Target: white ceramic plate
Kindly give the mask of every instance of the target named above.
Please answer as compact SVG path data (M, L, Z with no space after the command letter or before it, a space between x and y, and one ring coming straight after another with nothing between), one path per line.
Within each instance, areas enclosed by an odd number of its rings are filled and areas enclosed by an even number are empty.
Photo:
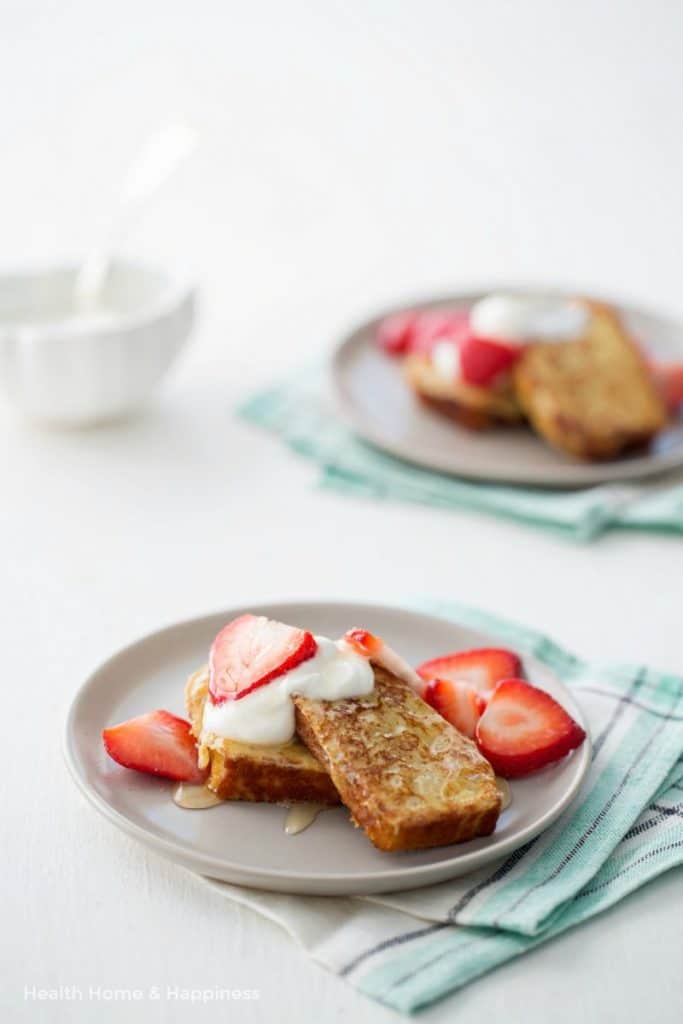
M502 856L548 828L575 796L590 760L589 741L561 762L512 785L513 799L493 835L456 846L404 854L387 854L376 851L360 830L353 828L343 807L323 812L310 828L294 837L284 834L285 811L281 806L229 802L206 810L182 810L171 801L174 784L119 767L103 752L101 729L159 706L183 715L183 685L188 674L206 661L209 644L222 625L246 609L239 608L172 626L138 641L112 657L87 680L74 699L66 724L65 753L72 775L83 793L109 820L156 851L201 874L262 889L311 894L365 894L412 888L464 874ZM413 663L459 648L492 644L492 639L439 618L390 607L335 603L293 603L249 609L333 637L358 624L384 637ZM572 695L546 666L528 657L524 662L531 681L551 693L584 725L582 714Z
M333 357L332 376L340 412L353 430L366 441L398 457L429 469L475 479L552 487L573 487L652 476L683 465L683 420L679 419L664 430L647 451L635 452L604 463L583 463L553 450L526 427L506 427L484 432L471 432L419 404L401 376L400 362L379 351L373 339L378 323L395 308L359 327L338 346ZM683 360L683 326L664 318L612 302L624 317L628 327L650 353L661 359ZM409 308L435 308L470 305L485 295L486 291L455 294L435 301L412 303Z

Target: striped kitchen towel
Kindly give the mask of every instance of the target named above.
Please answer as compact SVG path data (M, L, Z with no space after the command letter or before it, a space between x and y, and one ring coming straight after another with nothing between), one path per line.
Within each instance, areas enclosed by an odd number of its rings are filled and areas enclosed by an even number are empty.
M606 665L577 659L544 635L453 602L419 602L420 608L477 629L548 664L575 691L588 719L593 745L591 766L577 799L545 833L497 863L468 876L410 892L354 899L287 896L250 890L207 880L216 890L280 923L317 960L367 995L399 1011L412 1013L508 960L601 912L662 872L683 863L683 679L643 666Z
M442 508L470 508L554 531L578 541L592 540L613 526L666 531L683 532L683 476L671 475L654 483L632 484L607 484L581 490L563 491L475 482L420 468L393 457L361 441L339 421L327 394L324 376L318 369L298 373L294 378L252 397L238 410L244 418L282 437L289 447L317 464L321 469L320 485L343 493L421 503Z

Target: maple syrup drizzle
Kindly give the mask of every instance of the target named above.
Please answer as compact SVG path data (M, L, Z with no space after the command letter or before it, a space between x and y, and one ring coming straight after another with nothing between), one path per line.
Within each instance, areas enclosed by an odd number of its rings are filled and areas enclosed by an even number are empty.
M205 809L219 804L224 802L204 785L191 784L180 781L173 794L173 799L177 806L186 809Z
M288 809L285 821L284 830L287 835L296 835L302 832L312 824L320 813L326 809L326 805L313 803L302 803L292 805Z

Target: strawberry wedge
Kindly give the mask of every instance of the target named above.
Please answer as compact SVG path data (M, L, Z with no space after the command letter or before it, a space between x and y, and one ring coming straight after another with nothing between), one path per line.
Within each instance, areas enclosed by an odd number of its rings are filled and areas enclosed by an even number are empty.
M362 628L354 628L345 633L343 639L360 655L367 658L408 684L422 697L424 697L425 686L423 681L409 664L381 638Z
M345 633L343 639L361 655L368 658L376 658L381 652L384 646L384 641L380 638L368 631L362 628L353 628Z
M436 679L428 683L425 694L424 699L452 725L461 733L471 739L475 737L477 724L486 706L485 701L475 688L468 684L457 680Z
M462 309L440 310L408 310L388 316L379 323L376 333L377 344L387 354L393 356L403 356L409 353L416 353L428 356L438 341L446 338L456 340L467 330L469 317L467 311Z
M408 349L409 353L430 357L436 345L441 341L450 341L459 347L461 340L468 334L468 314L466 310L454 309L452 310L433 310L423 311L417 318L414 323Z
M493 648L483 648L456 652L427 661L417 668L417 674L427 682L437 679L463 682L469 684L486 700L493 692L498 682L506 678L517 678L523 673L520 658L510 650Z
M378 345L388 354L394 356L405 355L410 347L414 327L419 314L414 311L407 311L388 316L381 321L377 329L376 338Z
M497 773L507 778L522 777L562 758L585 740L585 731L549 694L520 679L506 679L499 683L476 727L476 741L479 748Z
M670 414L674 414L683 403L683 363L677 364L653 364L652 369Z
M240 699L315 655L318 646L312 633L260 616L245 614L232 621L219 632L212 645L209 660L209 695L213 704L220 704L229 699Z
M110 728L104 729L102 735L104 747L111 758L126 768L180 781L202 783L208 773L198 768L196 744L188 722L164 710L157 710L142 715Z
M474 386L486 388L491 385L498 376L511 368L521 355L522 348L520 344L497 339L477 336L469 332L460 341L460 366L463 379Z

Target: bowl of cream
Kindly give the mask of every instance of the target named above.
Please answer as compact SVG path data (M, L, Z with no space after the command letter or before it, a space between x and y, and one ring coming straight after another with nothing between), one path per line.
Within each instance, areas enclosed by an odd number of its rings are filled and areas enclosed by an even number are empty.
M142 405L172 364L190 336L195 314L195 293L192 287L177 283L166 272L128 263L113 262L95 306L80 309L76 296L77 267L0 275L0 383L10 401L31 419L68 426L85 426L119 418Z

